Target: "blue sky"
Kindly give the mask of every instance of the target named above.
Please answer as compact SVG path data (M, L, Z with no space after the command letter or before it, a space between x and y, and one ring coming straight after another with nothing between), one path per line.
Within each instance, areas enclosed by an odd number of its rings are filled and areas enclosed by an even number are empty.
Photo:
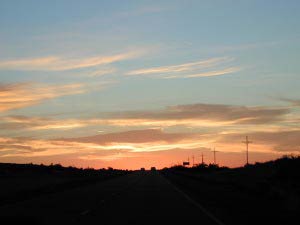
M151 120L160 113L170 113L163 111L178 105L193 106L200 104L246 107L251 111L258 107L270 110L282 108L289 110L284 120L264 123L265 132L275 126L277 130L296 129L292 124L300 118L297 103L300 97L299 81L300 33L300 1L245 1L122 1L6 1L0 0L0 78L3 101L0 109L2 129L0 135L7 138L21 137L42 138L74 137L96 135L99 130L104 133L115 133L139 129L152 129L157 127L157 123L151 124L121 125L90 121L74 127L69 124L84 120L99 119L112 119L112 115L119 113L118 120L130 111L145 113L149 111L156 113ZM191 131L189 125L185 123L159 126L167 132L207 132L213 124L200 126ZM36 118L58 122L69 119L68 127L41 128L31 121ZM220 134L229 131L228 125L221 124L213 132ZM10 119L15 116L25 118L28 122L22 122ZM220 122L220 118L200 118L206 121ZM213 113L202 105L199 113ZM230 132L240 132L239 126L232 126ZM18 152L11 147L5 151ZM252 127L250 132L259 132ZM245 134L243 129L241 136Z

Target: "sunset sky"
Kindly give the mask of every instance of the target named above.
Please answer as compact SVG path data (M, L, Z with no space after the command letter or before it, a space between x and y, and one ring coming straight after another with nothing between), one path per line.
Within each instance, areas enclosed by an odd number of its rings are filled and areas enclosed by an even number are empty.
M213 163L213 147L217 150L217 163L233 167L245 164L245 146L242 142L247 134L251 142L249 159L251 163L277 158L285 154L300 154L300 1L296 0L234 0L136 1L76 1L72 0L26 1L0 0L0 162L29 163L60 163L65 166L90 167L100 168L107 167L135 169L153 166L160 168L177 164L193 156L198 164L202 152L206 163Z

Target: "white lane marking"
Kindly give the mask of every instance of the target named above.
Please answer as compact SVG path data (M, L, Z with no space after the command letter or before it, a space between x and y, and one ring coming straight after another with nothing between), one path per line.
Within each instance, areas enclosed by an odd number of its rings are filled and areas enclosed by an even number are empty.
M199 209L210 218L219 225L225 225L224 223L219 220L219 219L206 209L200 204L194 200L184 192L177 187L167 179L163 176L160 177L162 177L179 193L187 200Z

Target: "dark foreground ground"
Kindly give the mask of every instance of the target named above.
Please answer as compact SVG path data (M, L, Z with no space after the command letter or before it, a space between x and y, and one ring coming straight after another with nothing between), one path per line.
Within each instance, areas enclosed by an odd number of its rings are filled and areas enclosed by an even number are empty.
M188 224L192 223L203 224L234 224L238 225L249 224L297 224L299 220L299 171L289 172L290 168L299 167L299 158L292 161L286 161L282 164L277 163L260 165L232 170L224 169L203 172L203 168L193 169L172 168L159 171L138 171L134 172L118 171L102 171L100 176L93 174L89 179L85 178L67 180L68 185L62 185L61 181L57 181L55 188L45 191L41 187L34 193L27 191L27 198L21 198L12 197L11 201L6 200L17 190L10 191L8 197L2 196L0 208L0 218L1 224L131 224ZM7 191L4 184L1 188L2 195ZM1 182L9 178L1 177Z

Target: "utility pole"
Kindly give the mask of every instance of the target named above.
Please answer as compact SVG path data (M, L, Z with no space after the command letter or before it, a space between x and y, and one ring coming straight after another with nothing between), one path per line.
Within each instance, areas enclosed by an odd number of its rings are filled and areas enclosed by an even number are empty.
M214 154L214 163L216 166L216 152L215 147L213 152Z
M249 164L248 157L249 144L253 142L248 140L248 136L246 136L246 140L241 143L245 143L246 145L246 165L248 165Z
M203 152L201 156L202 158L202 166L204 163Z
M193 164L192 164L194 168L194 154L192 157Z

